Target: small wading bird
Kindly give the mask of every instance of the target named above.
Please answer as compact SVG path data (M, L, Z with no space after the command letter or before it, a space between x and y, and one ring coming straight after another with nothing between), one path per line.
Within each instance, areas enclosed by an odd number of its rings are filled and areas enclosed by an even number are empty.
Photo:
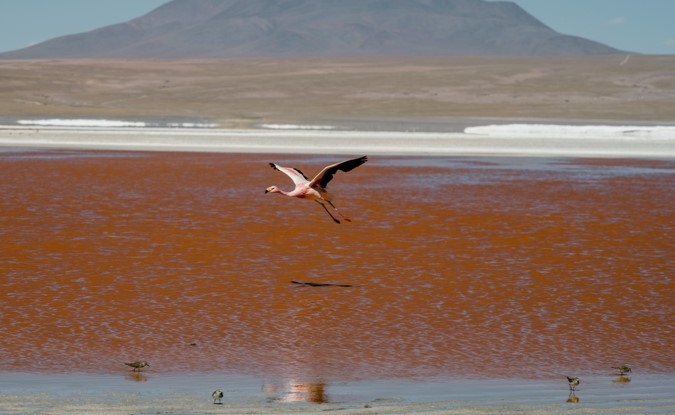
M133 368L133 371L139 371L143 368L147 366L147 367L151 366L145 361L134 361L136 362L126 363L125 364Z
M215 404L222 404L223 393L220 389L216 389L218 390L213 391L212 395L211 395L214 401L212 402Z
M576 385L577 387L580 383L580 379L577 377L571 377L567 376L568 384L569 382L570 391L576 391Z
M286 196L304 199L313 200L320 204L334 221L339 224L340 222L328 209L326 205L332 207L345 221L352 221L337 209L331 201L331 197L327 192L326 187L337 171L341 171L348 172L363 164L368 160L366 155L362 157L333 164L326 167L310 181L301 171L295 168L283 167L273 163L269 163L273 169L283 172L292 179L295 184L295 189L290 192L286 192L275 186L268 187L264 193L279 193Z
M632 370L630 366L624 364L624 365L614 367L614 365L612 368L618 371L619 375L623 376L624 375L628 373L632 372Z

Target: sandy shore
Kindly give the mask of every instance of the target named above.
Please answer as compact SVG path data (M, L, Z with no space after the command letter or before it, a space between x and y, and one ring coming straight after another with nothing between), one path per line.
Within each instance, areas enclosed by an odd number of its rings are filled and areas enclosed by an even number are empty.
M193 128L168 129L152 128L27 127L11 126L0 126L0 146L28 148L157 151L183 151L249 153L344 154L421 155L548 156L573 157L610 157L675 158L675 141L662 136L652 137L630 137L587 134L560 136L554 134L526 135L513 133L483 134L393 131L312 130L248 129L215 129Z
M8 373L0 374L0 414L157 414L316 414L335 411L348 414L489 414L561 414L570 412L596 414L665 414L675 412L675 397L668 388L674 378L660 375L633 376L630 382L617 382L617 377L585 377L578 391L570 395L565 382L506 379L458 379L427 381L399 381L345 382L325 386L326 403L311 402L306 389L289 390L272 383L266 384L256 379L242 376L196 375L156 375L149 372L141 377L104 375L70 374L57 375ZM224 392L223 404L213 404L210 394L217 387Z

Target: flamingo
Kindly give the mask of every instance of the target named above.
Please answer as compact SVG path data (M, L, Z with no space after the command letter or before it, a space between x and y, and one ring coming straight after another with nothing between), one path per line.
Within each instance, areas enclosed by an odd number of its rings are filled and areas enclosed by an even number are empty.
M286 192L280 189L276 186L271 186L266 189L264 193L279 193L286 196L299 198L313 200L320 204L333 220L337 224L341 223L328 209L326 205L332 207L345 221L352 221L348 217L338 210L332 202L331 197L325 188L333 178L334 174L338 171L348 172L363 164L368 160L366 155L358 158L332 164L323 168L311 181L298 169L289 167L283 167L274 163L269 163L273 169L283 172L292 179L295 184L295 188L290 192Z

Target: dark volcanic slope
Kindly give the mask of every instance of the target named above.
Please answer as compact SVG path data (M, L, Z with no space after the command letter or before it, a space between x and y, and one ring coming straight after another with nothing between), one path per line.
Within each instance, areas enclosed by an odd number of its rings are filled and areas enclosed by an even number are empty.
M487 2L483 0L174 0L141 17L125 23L104 27L90 32L56 38L24 49L0 54L0 58L18 59L23 58L214 58L260 56L378 56L521 55L526 56L549 55L590 55L620 53L616 49L585 39L557 33L511 2Z

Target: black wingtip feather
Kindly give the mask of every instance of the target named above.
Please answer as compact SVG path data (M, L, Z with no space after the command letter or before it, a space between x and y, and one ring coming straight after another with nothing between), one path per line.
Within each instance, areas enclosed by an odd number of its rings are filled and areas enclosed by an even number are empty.
M339 170L346 172L350 171L368 161L368 157L367 156L363 156L358 158L346 161L339 166Z
M304 177L307 180L309 180L305 174L303 172L296 168L294 168L294 170Z

